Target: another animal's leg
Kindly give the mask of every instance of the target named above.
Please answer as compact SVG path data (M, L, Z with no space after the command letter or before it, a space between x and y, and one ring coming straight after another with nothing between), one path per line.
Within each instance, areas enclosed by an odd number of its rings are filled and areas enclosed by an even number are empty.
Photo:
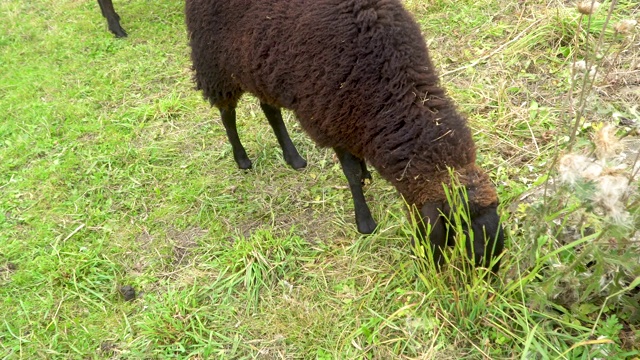
M360 160L360 164L362 173L362 177L361 181L363 185L367 185L372 182L372 177L371 173L367 169L365 160Z
M273 130L282 149L285 161L294 169L298 169L306 167L307 163L305 159L300 156L297 150L292 142L288 133L282 117L281 110L265 103L260 103L261 107L267 118Z
M230 108L228 109L220 108L221 118L227 134L227 136L232 147L234 158L237 164L240 169L251 169L251 162L243 146L240 141L237 130L236 123L236 113L235 108Z
M362 188L362 182L364 177L362 164L363 160L356 157L349 152L339 148L334 148L335 151L342 166L343 171L347 179L352 194L355 211L356 224L359 232L365 234L370 234L376 229L376 223L372 217L370 210L365 200Z
M114 33L116 37L126 37L127 35L126 31L122 28L119 22L120 18L118 14L116 13L111 0L98 0L99 5L101 9L102 15L107 19L109 30Z

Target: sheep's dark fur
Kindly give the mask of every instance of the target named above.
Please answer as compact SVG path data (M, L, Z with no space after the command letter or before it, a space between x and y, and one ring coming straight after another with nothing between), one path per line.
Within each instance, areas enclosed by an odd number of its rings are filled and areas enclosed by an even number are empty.
M418 25L398 0L186 0L186 17L197 87L212 104L219 108L239 167L248 168L251 164L238 138L235 126L235 106L244 92L253 93L259 100L283 147L285 158L295 169L305 165L290 141L279 116L279 108L292 108L306 132L321 146L335 148L353 194L358 229L364 233L372 232L376 227L362 194L361 182L367 175L364 159L374 166L381 175L395 186L410 205L420 211L421 218L434 228L429 236L437 263L442 261L441 249L451 241L445 226L447 210L443 185L450 183L447 167L453 168L459 180L467 189L474 233L473 247L477 264L488 265L491 258L502 252L503 234L497 213L498 197L488 176L475 165L476 149L467 123L441 88Z
M116 37L126 37L127 35L126 31L121 27L120 22L120 16L116 13L111 0L98 0L102 15L107 19L108 27L111 32L115 34Z

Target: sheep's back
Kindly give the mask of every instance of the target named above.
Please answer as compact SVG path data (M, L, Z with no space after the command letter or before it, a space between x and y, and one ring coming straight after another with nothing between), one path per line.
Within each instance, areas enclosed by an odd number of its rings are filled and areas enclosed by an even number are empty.
M442 139L442 150L434 149L433 155L458 151L460 142L473 144L463 118L454 115L446 126L434 127L431 123L438 113L449 113L452 106L440 88L419 28L411 16L397 0L187 0L187 23L190 30L196 82L213 104L224 106L225 101L234 102L243 91L252 93L265 103L294 110L303 128L320 146L343 147L360 157L369 159L378 169L385 168L389 179L405 167L410 158L415 158L417 140L422 146L430 143L429 139ZM459 137L449 146L443 136L453 127ZM424 165L433 168L443 162L430 155ZM472 149L469 153L461 162L470 162Z

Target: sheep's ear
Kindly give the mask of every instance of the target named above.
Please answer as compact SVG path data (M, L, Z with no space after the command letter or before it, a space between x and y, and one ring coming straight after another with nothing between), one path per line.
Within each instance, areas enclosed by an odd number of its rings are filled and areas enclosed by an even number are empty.
M445 225L445 220L443 219L441 214L442 204L438 202L425 203L420 210L421 216L425 227L424 234L425 236L427 224L430 224L431 228L429 235L429 239L433 255L434 263L439 270L443 260L443 256L442 252L447 245L447 233Z

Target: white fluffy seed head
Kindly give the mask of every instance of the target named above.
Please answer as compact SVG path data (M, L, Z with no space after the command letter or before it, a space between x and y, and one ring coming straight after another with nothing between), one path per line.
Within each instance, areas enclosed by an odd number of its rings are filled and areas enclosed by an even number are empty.
M584 1L579 1L576 6L578 11L582 14L586 15L590 15L594 13L600 7L601 3L597 1L586 0Z
M616 32L623 34L631 32L635 27L637 25L637 21L632 19L627 19L619 22L614 25L614 28Z
M576 61L573 65L573 69L575 73L576 77L577 76L581 75L587 72L587 64L585 60L579 60L581 61ZM594 76L596 71L597 66L596 65L592 65L588 70L589 76Z
M558 171L560 176L560 181L565 184L574 185L579 179L592 180L596 179L603 173L603 168L601 165L594 162L590 159L582 155L572 154L566 154L559 161Z
M619 225L626 225L630 224L631 216L625 208L623 201L625 196L629 194L631 190L628 177L620 175L606 175L599 178L597 182L597 188L593 196L593 201L604 209L608 217L615 223Z
M585 72L586 70L586 61L584 60L579 60L574 63L574 70L577 72Z
M594 200L608 210L612 210L620 205L623 198L627 193L629 189L629 181L625 176L619 175L606 175L600 177L597 182L597 190L594 195Z
M593 141L595 145L596 154L597 158L601 160L605 160L610 158L616 155L621 152L625 148L620 140L616 135L616 130L614 126L610 124L606 124L598 130L596 132L593 137Z

